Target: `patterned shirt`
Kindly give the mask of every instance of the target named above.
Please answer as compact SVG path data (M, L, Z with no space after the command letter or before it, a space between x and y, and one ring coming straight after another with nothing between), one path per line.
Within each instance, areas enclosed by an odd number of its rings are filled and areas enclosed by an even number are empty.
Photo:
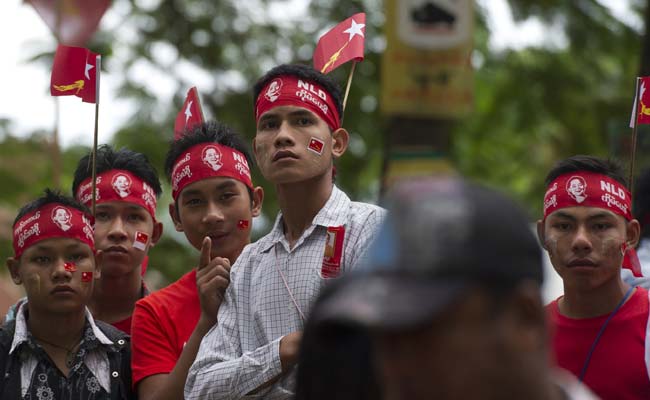
M26 400L69 400L80 399L89 400L110 399L110 374L109 361L104 346L113 345L112 341L106 337L96 325L89 311L85 310L86 320L83 336L74 358L67 378L63 374L33 337L27 327L26 320L27 302L20 305L17 314L15 331L9 354L20 351L21 397Z
M295 373L284 374L278 382L252 395L246 395L282 373L279 352L280 339L291 332L303 330L303 315L307 315L321 288L330 279L323 277L324 260L330 244L329 228L344 226L340 271L345 272L357 265L372 241L385 215L385 210L373 205L351 201L342 191L334 186L330 198L292 248L284 236L281 212L271 232L253 244L246 247L231 270L230 283L218 313L218 322L203 339L197 357L189 372L185 388L185 399L234 399L259 397L272 398L288 398L293 396Z

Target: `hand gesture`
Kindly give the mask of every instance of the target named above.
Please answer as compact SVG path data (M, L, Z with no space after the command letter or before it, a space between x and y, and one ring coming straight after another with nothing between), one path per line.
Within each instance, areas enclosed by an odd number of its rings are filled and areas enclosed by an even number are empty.
M196 281L201 308L201 318L212 325L216 323L218 310L221 303L225 295L225 291L229 284L230 262L227 258L217 257L211 259L211 239L207 236L203 241L201 249L199 264L197 268Z

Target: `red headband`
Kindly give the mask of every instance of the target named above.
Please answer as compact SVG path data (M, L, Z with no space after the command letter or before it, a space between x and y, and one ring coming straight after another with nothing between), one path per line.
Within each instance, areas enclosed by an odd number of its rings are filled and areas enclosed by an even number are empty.
M98 204L113 201L118 201L136 204L146 209L155 221L156 209L157 201L155 192L152 187L131 172L124 170L112 169L101 173L96 178L96 203ZM79 186L75 198L89 208L92 202L92 178L90 177L83 181Z
M544 219L553 212L562 208L578 206L604 208L622 216L628 221L632 219L631 210L631 199L630 192L620 183L613 179L601 174L583 171L578 171L559 176L549 186L544 197Z
M256 101L255 117L257 122L264 113L275 107L289 105L306 108L313 112L326 122L330 129L335 130L341 127L339 114L331 95L319 85L311 81L303 80L293 76L286 75L282 75L270 81L260 93Z
M251 178L250 169L245 156L240 152L230 147L214 143L200 143L190 148L179 156L176 160L171 174L172 190L172 196L175 201L185 186L197 181L213 177L229 177L240 181L250 188L253 189Z
M46 239L60 237L67 237L76 239L88 245L94 252L94 235L92 223L92 217L85 214L76 208L63 205L59 203L49 203L32 212L25 215L14 225L13 236L13 244L15 257L19 258L26 249L38 242Z

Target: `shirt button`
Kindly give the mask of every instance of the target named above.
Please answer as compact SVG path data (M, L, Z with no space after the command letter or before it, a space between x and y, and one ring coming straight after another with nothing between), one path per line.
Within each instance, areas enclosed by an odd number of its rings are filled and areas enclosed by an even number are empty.
M112 375L113 378L117 378L119 375L120 374L116 371L113 371L111 375Z
M124 345L125 341L126 340L120 339L116 342L120 345Z

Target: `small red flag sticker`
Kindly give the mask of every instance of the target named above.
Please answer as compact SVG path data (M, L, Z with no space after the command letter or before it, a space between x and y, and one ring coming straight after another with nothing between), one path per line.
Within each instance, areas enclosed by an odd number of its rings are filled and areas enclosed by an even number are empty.
M90 282L93 278L93 272L82 272L81 275L81 281L84 282Z
M337 227L328 227L324 252L323 262L321 272L322 278L334 278L339 276L340 272L345 231L345 226L339 226Z
M139 250L144 251L145 251L149 238L148 234L147 234L143 232L137 231L135 233L133 247Z
M249 226L249 221L247 220L239 220L237 226L238 228L244 230L242 229L247 229Z
M308 148L310 150L318 154L318 155L322 155L323 150L324 146L324 142L322 140L315 138L312 137L309 143Z
M68 272L75 272L77 271L76 264L72 262L65 262L64 265L64 269Z

